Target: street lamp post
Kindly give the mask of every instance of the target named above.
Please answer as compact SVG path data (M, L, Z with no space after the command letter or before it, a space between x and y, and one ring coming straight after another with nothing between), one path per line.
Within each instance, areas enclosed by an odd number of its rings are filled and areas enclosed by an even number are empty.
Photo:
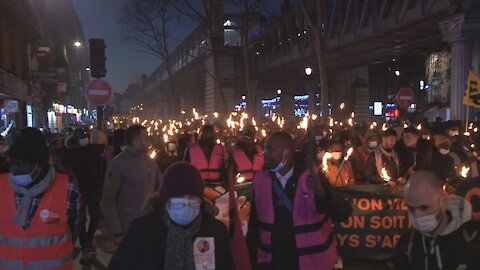
M277 89L276 94L277 92L277 97L278 103L276 109L280 114L284 115L282 103L280 95L282 94L282 90L281 89ZM281 108L278 108L279 107Z
M308 110L310 115L314 114L316 110L315 111L316 103L316 97L314 91L314 87L311 86L311 78L310 76L312 75L313 71L311 67L305 67L305 70L304 70L307 77L307 81L306 83L308 94Z

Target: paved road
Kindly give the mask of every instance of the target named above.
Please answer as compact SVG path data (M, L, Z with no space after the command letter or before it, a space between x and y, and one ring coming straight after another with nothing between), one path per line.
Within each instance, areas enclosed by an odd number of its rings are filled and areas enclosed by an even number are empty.
M348 260L344 260L344 270L390 270L385 262L355 260L350 259ZM111 254L108 254L99 249L97 259L93 264L89 265L83 266L79 264L80 251L78 247L78 256L75 262L74 266L74 270L104 270L108 264L112 256Z

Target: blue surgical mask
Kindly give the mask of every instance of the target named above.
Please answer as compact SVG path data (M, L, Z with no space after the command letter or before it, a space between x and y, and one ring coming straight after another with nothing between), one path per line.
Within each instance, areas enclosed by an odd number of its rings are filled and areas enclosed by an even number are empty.
M284 152L282 160L275 168L271 169L270 170L270 171L275 173L279 172L285 167L287 160L288 150L286 150L288 149L284 150Z
M184 198L171 198L168 203L167 210L170 217L176 224L180 225L185 226L189 224L199 215L200 211L200 207L201 203L195 200Z
M25 186L23 187L30 185L33 181L32 175L33 173L37 168L37 166L35 166L31 173L27 174L23 174L17 175L10 174L10 177L14 184L18 186Z
M20 186L25 186L23 187L30 185L33 181L31 174L23 174L21 175L11 175L10 177L14 183L15 185Z
M84 139L79 139L79 145L83 147L87 145L88 145L89 141L89 139L87 138L82 138Z

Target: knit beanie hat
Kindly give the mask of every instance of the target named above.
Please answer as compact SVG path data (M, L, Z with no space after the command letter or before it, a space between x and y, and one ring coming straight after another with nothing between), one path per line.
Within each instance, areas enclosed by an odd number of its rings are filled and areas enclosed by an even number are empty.
M49 159L49 151L44 137L40 131L36 129L32 128L23 128L19 133L12 144L7 152L8 157L24 161L35 163L47 163Z
M165 202L169 199L175 197L179 197L187 195L195 196L201 198L203 197L204 182L198 169L189 163L180 161L173 164L164 172L162 185L160 189L160 195L159 195L161 202Z
M438 134L434 136L435 147L437 147L443 144L446 144L451 145L451 142L448 137L447 137L443 135Z

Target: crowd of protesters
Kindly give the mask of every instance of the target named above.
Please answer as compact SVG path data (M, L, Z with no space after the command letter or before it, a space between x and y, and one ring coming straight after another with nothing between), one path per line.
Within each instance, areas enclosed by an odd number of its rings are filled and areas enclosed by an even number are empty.
M302 269L339 269L333 225L347 220L352 212L351 204L338 190L358 185L377 185L404 186L406 203L413 229L400 240L392 259L396 269L479 269L480 228L470 203L463 198L446 192L445 185L453 186L464 179L478 179L480 137L471 126L465 133L460 123L452 121L391 126L385 124L348 126L314 125L310 136L298 129L271 130L266 134L261 134L255 125L247 125L237 134L224 133L215 124L203 126L198 134L187 130L164 141L150 137L146 127L135 125L108 133L80 127L63 135L42 134L38 129L26 128L16 133L10 144L0 139L0 204L4 207L0 214L0 269L73 269L73 249L77 241L81 248L80 263L87 265L96 259L98 249L95 238L99 231L111 240L115 247L108 269ZM228 198L230 208L226 210L215 208L208 196ZM236 199L241 196L247 199L241 205Z

